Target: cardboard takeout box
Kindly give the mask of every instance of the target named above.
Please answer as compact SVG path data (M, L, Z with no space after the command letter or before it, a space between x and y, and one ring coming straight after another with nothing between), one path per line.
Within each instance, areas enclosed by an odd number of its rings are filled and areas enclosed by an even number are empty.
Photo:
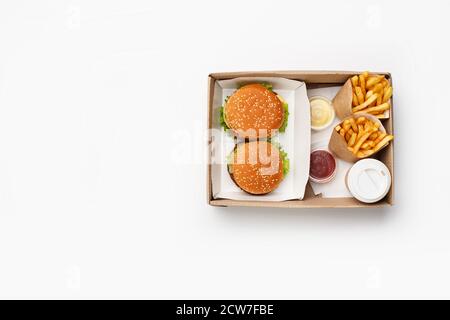
M271 201L236 200L224 199L214 199L212 192L211 167L212 149L212 139L211 132L208 141L207 188L207 203L214 206L240 206L263 207L298 208L340 208L363 207L376 207L393 205L394 193L394 141L391 141L388 146L378 152L374 157L380 160L387 166L391 173L392 179L392 186L385 198L378 202L373 204L368 204L360 202L354 198L350 197L342 198L323 198L319 195L315 196L309 184L307 186L303 200L292 200L275 202ZM211 130L213 122L215 116L217 116L213 111L213 104L215 85L216 81L236 78L241 77L280 77L305 82L308 89L315 88L326 85L343 85L352 76L361 72L357 71L267 71L249 72L237 72L215 73L210 74L208 80L208 105L207 128ZM394 117L393 112L394 107L392 99L391 103L390 118L382 120L383 125L387 133L393 134ZM378 74L383 74L392 83L391 74L384 72L375 72Z

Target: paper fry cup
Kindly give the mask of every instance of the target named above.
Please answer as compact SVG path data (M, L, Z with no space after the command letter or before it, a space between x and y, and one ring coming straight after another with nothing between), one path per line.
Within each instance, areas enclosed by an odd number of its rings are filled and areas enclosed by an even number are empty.
M349 151L347 147L347 143L343 137L333 128L328 147L330 151L331 151L339 158L345 161L350 162L355 162L359 160L373 156L381 150L389 144L387 144L381 148L376 152L370 156L360 158L353 154L353 152ZM353 118L356 120L357 118L362 116L371 120L371 121L380 125L379 131L386 133L386 131L380 120L374 116L370 114L364 113L357 114L345 117L340 124L342 127L342 123L347 119Z
M337 93L332 102L336 113L339 119L343 119L348 116L352 115L352 101L353 95L351 79L349 78Z
M341 88L336 95L332 102L336 113L340 120L350 115L353 114L352 109L353 91L352 87L351 78L349 78ZM390 110L386 110L381 117L381 119L388 119L390 116ZM392 97L389 101L392 106ZM390 79L388 79L390 85L392 85Z

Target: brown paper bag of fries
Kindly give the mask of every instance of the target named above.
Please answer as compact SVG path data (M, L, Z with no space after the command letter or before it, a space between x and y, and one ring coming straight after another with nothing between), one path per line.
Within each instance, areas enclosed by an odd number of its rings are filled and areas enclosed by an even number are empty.
M363 114L353 114L344 118L340 124L333 129L330 139L328 147L338 158L350 162L354 162L374 155L388 145L389 141L393 139L392 135L387 134L385 129L380 120L376 117L370 114L361 113Z
M351 79L348 79L333 99L332 104L335 110L335 112L339 119L343 119L348 116L352 114L352 88Z
M370 113L381 119L389 118L390 114L389 110L391 105L392 87L390 81L383 75L369 74L367 71L359 75L356 75L348 79L336 95L332 102L336 113L339 118L342 119L354 113Z

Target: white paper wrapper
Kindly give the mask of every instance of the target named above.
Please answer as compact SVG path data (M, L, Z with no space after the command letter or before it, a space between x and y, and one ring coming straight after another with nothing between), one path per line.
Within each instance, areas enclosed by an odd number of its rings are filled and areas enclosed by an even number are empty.
M345 177L347 172L353 164L336 158L337 164L337 170L336 175L333 180L328 183L322 184L310 182L312 188L315 195L321 194L325 198L329 198L352 197L345 184ZM322 148L328 149L327 148L333 129L341 121L336 117L332 125L321 131L316 131L312 130L311 141L311 149ZM331 102L342 86L331 86L327 87L310 89L307 91L309 98L316 96L322 96L328 98Z
M311 131L310 126L310 106L306 91L306 85L302 82L281 78L261 77L253 78L238 78L227 80L217 81L215 85L213 104L213 129L214 129L212 146L213 152L212 158L213 160L211 172L213 197L240 200L267 201L282 201L296 199L303 199L305 189L309 176L310 146ZM289 112L288 125L285 132L273 137L272 141L279 142L283 150L287 152L290 163L290 171L277 189L266 195L250 195L241 190L231 179L227 169L226 158L234 148L235 144L234 138L220 129L219 116L219 109L224 103L225 98L233 93L240 85L248 83L260 83L263 82L273 84L273 90L282 96L289 106Z

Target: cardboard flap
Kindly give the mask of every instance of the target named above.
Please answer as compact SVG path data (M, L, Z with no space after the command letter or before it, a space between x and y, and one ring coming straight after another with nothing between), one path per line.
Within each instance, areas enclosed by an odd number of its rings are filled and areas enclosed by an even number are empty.
M343 119L348 116L352 115L352 94L353 96L351 80L349 79L348 79L333 99L332 103L334 107L336 114L339 118L339 119Z

